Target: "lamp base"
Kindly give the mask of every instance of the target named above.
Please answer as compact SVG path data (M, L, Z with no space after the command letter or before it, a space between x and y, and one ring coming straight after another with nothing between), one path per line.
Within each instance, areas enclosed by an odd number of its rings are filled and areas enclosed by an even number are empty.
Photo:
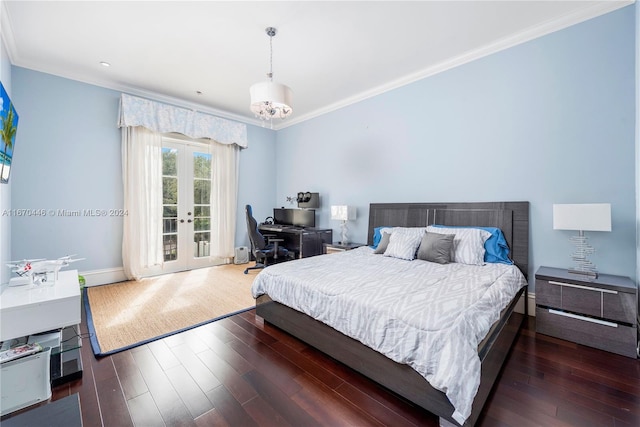
M581 229L578 235L570 237L569 241L573 243L576 247L576 251L571 256L571 257L575 263L574 267L567 269L569 273L587 276L592 279L598 278L596 267L587 257L595 252L595 250L588 242L588 238Z
M598 277L598 273L595 271L588 271L573 269L568 269L568 273L573 274L578 274L587 276L590 278L595 279Z
M346 221L343 221L341 225L341 244L345 245L349 243L348 233L348 229Z

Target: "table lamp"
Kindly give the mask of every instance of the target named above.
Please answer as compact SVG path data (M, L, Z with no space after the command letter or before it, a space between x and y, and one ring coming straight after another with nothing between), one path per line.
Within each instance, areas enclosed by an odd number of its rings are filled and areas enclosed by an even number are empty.
M553 230L576 230L580 233L568 240L576 245L576 250L571 256L575 263L574 268L568 269L569 273L582 274L594 278L598 276L596 266L588 259L588 255L592 254L596 251L592 246L588 244L588 239L583 232L588 231L611 231L611 205L607 203L601 203L597 204L553 204Z
M341 244L349 244L348 236L348 232L347 221L356 219L356 208L352 206L340 205L331 206L331 220L338 220L342 221L341 228Z

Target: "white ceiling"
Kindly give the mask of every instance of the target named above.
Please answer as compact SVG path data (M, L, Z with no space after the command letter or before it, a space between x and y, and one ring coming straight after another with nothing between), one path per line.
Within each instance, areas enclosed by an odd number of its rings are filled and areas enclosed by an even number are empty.
M614 1L304 1L24 1L0 0L2 33L11 62L15 65L200 110L249 123L257 123L249 109L249 85L264 79L269 66L269 39L264 30L270 25L279 31L273 40L274 80L289 85L294 93L293 116L273 128L291 125L477 58L631 4L634 0ZM109 62L111 67L100 66L101 61Z

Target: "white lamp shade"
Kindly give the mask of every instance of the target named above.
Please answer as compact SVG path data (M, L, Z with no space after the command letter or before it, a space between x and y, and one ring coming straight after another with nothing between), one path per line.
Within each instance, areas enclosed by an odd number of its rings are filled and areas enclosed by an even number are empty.
M344 221L351 220L356 220L356 208L352 206L340 205L331 206L331 220L340 220Z
M601 203L597 204L553 204L553 228L557 230L601 231L611 231L611 205L607 203Z
M292 90L286 85L269 81L265 81L254 84L250 87L251 106L250 107L252 112L259 114L264 107L265 103L270 103L273 108L279 108L286 111L286 116L290 115L292 111Z

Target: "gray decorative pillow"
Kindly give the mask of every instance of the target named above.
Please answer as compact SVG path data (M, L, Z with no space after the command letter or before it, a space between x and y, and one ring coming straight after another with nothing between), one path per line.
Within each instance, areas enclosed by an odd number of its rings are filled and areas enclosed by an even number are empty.
M451 263L451 255L455 234L441 234L426 232L421 241L416 258L423 260L443 264Z
M388 246L391 233L390 234L391 229L389 229L388 232L385 230L381 232L381 237L382 235L380 242L374 252L374 254L384 254Z
M479 228L457 227L450 227L428 226L427 232L442 234L454 234L453 253L451 260L453 262L472 265L485 265L484 258L485 251L484 244L487 239L491 237L491 233Z

